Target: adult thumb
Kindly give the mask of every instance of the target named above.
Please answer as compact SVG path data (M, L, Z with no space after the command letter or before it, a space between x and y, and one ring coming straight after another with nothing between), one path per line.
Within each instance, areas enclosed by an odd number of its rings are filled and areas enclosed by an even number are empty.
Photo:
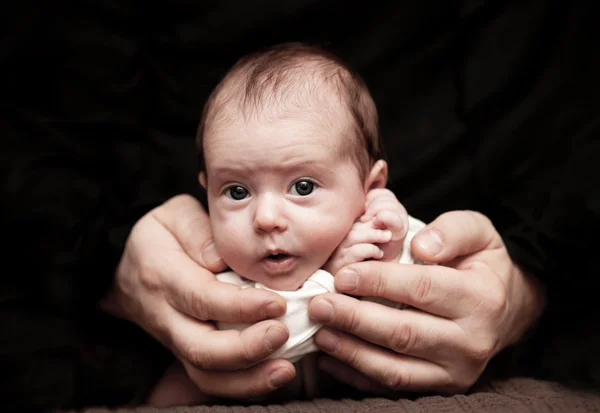
M154 212L155 215L175 238L187 254L192 259L204 268L214 273L222 271L227 267L219 255L214 245L210 223L208 215L198 200L189 195L179 195L172 198L159 207Z
M416 234L411 243L412 253L424 261L438 263L450 261L457 257L463 256L475 253L488 248L494 248L503 246L502 239L489 219L479 212L466 210L447 212L441 215Z

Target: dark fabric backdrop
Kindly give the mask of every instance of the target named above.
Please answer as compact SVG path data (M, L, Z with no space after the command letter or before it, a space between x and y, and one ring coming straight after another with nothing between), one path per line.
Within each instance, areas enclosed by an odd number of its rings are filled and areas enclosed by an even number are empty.
M196 178L193 138L204 100L230 65L242 55L263 46L286 41L304 41L319 44L338 54L365 78L379 107L382 133L390 165L390 185L411 214L426 221L449 209L475 209L489 215L503 236L513 258L545 282L552 302L546 318L519 352L518 365L531 373L588 381L599 375L598 364L589 360L597 349L596 260L600 222L599 170L600 104L598 2L546 0L510 1L378 1L359 2L299 0L289 1L180 1L159 2L94 0L45 2L26 0L3 2L0 44L0 120L2 184L1 229L5 236L4 267L0 297L2 332L0 363L2 393L10 410L50 406L72 407L128 401L145 388L165 365L165 353L133 326L101 315L94 305L107 288L131 226L145 212L177 193L190 193L203 199ZM564 343L578 343L577 351L565 350Z

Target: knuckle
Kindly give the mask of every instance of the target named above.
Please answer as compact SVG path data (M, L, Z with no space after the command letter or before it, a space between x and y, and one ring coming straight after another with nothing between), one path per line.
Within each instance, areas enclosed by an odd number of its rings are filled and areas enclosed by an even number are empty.
M342 323L347 331L352 334L356 335L356 334L360 329L361 325L361 321L359 316L358 315L356 310L351 310L346 320Z
M256 321L257 310L258 308L255 301L245 295L254 292L249 289L245 290L238 287L236 294L236 298L232 301L232 305L224 306L232 320L240 320L245 323L250 323ZM234 314L237 317L233 317Z
M441 393L450 396L456 394L461 394L467 392L476 380L471 377L472 375L461 374L456 378L451 378L447 384L441 386Z
M359 262L363 260L369 256L369 249L362 244L358 244L353 246L349 251L348 258L346 259L344 265Z
M201 370L209 370L213 364L213 358L211 352L207 349L202 349L192 344L189 344L184 354L186 354L189 361L196 369Z
M483 222L487 225L493 227L493 223L492 222L486 215L480 212L472 210L466 210L465 212L469 214L471 220L475 223Z
M346 255L350 257L359 257L361 254L361 245L359 244L352 246L346 250Z
M493 289L488 292L487 296L483 304L490 315L494 318L502 317L507 310L508 304L508 295L505 289L501 287Z
M448 211L450 212L445 212L439 215L437 219L437 221L444 222L450 222L454 221L455 217L456 214L460 212L457 211Z
M191 289L185 293L184 298L184 302L187 307L191 309L195 318L205 321L211 319L211 306L207 305L203 293Z
M381 378L381 382L388 388L394 391L398 391L410 388L411 379L408 373L396 367L397 368L392 369L388 369L383 374Z
M355 346L354 346L349 349L346 349L342 348L340 352L342 354L347 355L343 358L347 361L347 363L355 368L359 368L360 350Z
M464 393L466 392L475 384L479 377L479 373L475 372L473 372L469 375L465 375L463 379L456 382L455 388L455 392L458 393Z
M242 366L247 366L251 364L252 364L253 360L252 352L251 352L250 348L246 343L242 341L239 352L237 352L236 357L237 362Z
M161 290L161 285L159 274L153 264L146 261L140 261L138 267L137 272L141 286L146 290L151 292L155 292Z
M432 280L431 276L427 273L421 273L417 280L415 287L413 291L413 298L415 302L419 305L426 306L431 305L433 300L431 292L432 290Z
M372 389L368 380L364 377L357 376L353 376L349 378L350 379L346 378L349 384L354 388L360 391L364 392L368 392L372 390Z
M394 328L390 337L390 349L398 353L408 353L415 347L415 343L417 340L417 335L415 329L410 326L406 324L397 324Z
M270 384L259 380L250 380L249 385L247 389L240 389L241 391L237 398L247 398L258 397L268 392ZM233 396L236 397L236 395Z
M468 353L467 355L474 365L478 367L483 366L491 359L494 354L495 350L495 344L490 340L478 340L480 341L474 344L468 349Z
M383 276L379 269L378 269L374 275L373 280L373 291L375 296L378 297L385 297L386 293L388 287L386 278Z

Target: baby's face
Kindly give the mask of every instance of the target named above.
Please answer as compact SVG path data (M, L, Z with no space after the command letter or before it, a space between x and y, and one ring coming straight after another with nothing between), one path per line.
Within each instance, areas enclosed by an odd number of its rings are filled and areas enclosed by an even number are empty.
M342 158L337 150L345 124L340 123L337 127L326 128L308 116L297 115L275 120L255 119L245 123L241 116L237 120L212 129L204 140L205 176L212 229L218 252L231 269L244 277L261 283L274 290L296 290L313 273L320 268L347 234L356 218L364 211L365 189L357 168L351 160Z

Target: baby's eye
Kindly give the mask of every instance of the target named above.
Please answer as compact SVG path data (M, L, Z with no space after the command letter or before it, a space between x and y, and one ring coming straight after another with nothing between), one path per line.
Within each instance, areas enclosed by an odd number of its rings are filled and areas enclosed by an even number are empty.
M313 182L306 180L302 180L297 182L292 186L291 191L292 195L306 196L312 193L314 189L315 184Z
M228 197L234 200L242 200L248 196L249 194L247 190L244 187L237 185L233 186L231 186L225 189L225 190L224 194Z

